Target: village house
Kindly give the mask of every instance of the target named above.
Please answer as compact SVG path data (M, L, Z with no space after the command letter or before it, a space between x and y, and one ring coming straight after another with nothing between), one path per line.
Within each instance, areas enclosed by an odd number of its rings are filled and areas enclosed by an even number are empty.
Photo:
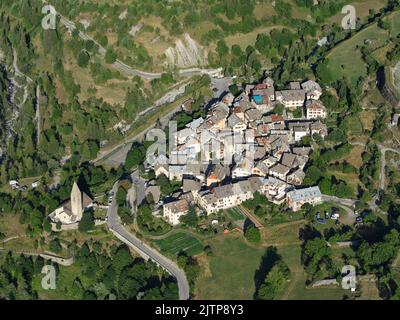
M235 98L233 94L229 92L225 94L222 98L222 102L229 106L230 105L232 104Z
M323 138L325 138L328 133L327 126L321 122L320 121L316 121L310 125L311 135L316 134L320 135Z
M309 156L313 148L309 147L301 146L303 147L293 147L292 149L292 153L297 155L304 156Z
M269 172L269 168L268 167L263 161L259 161L256 166L252 169L252 174L255 175L262 177L263 177L267 176Z
M188 151L183 144L175 149L170 151L170 157L169 162L170 166L175 165L183 165L187 163L188 161Z
M206 185L209 186L214 186L221 183L226 177L228 172L227 173L228 169L226 167L221 164L214 164L209 166L206 172Z
M255 122L262 119L262 113L258 110L254 108L253 108L245 111L245 120L250 123Z
M254 84L246 84L245 87L244 92L247 96L250 95L255 86Z
M246 98L244 98L240 101L238 105L242 108L243 112L247 111L247 110L255 107L249 100L247 96Z
M290 171L290 168L282 164L278 163L269 169L269 175L280 179L284 181L286 181L286 177Z
M289 130L292 132L294 139L295 142L299 141L304 137L310 135L310 122L290 122L288 125Z
M252 199L254 191L248 181L240 181L234 184L230 184L216 187L210 190L202 191L198 192L196 196L197 203L209 214L217 212L220 210L222 210L236 206L247 200Z
M244 122L245 120L245 108L243 108L243 107L239 105L240 106L234 106L232 109L232 113L236 115L240 120Z
M187 124L186 125L187 128L194 130L197 132L197 130L204 121L205 120L201 117L196 119L195 119L189 123Z
M294 172L288 175L287 178L287 183L290 184L297 186L301 185L302 184L305 177L305 175L304 171L300 168Z
M246 91L246 87L245 86L245 91L242 92L234 99L233 106L237 106L238 105L243 101L248 101L248 102L250 101L249 96L250 92L247 93Z
M308 99L312 99L317 100L321 97L322 93L322 90L320 86L317 82L310 80L307 81L301 84L302 89L306 92L306 98Z
M266 87L274 87L274 80L272 78L268 77L266 77L266 78L262 80L262 83L266 85L268 86Z
M281 180L277 179L273 177L267 177L269 178L264 178L260 179L261 183L261 185L259 189L258 189L260 193L265 195L268 199L270 201L276 204L280 204L284 202L285 200L286 195L286 191L289 187L287 183Z
M270 130L268 124L264 123L260 122L262 123L257 124L257 127L255 129L255 133L257 137L263 136L267 136L269 134Z
M246 157L241 162L236 164L232 170L232 178L235 179L243 178L251 176L254 165L253 161L252 161Z
M267 151L265 147L256 145L254 147L253 145L254 160L256 161L261 160L265 158L267 154Z
M278 135L280 136L270 136L269 147L269 148L271 152L274 157L280 158L283 153L286 152L290 151L289 145L290 145L288 137L283 135Z
M169 165L167 164L163 164L157 163L154 167L155 176L157 177L163 174L167 177L169 177Z
M298 166L297 159L296 155L291 153L284 153L282 156L280 163L286 166L287 167L291 168L295 168Z
M189 204L187 200L186 199L183 199L172 202L163 205L163 215L166 220L172 225L174 226L179 224L180 222L180 217L187 214L189 211Z
M173 181L174 180L178 181L182 181L183 177L183 175L187 172L187 168L186 165L170 165L169 168L169 180Z
M277 91L276 94L276 100L282 103L287 109L294 110L298 107L302 107L304 104L306 95L304 89L299 89L301 90L287 90Z
M270 136L271 138L278 137L283 137L287 140L289 141L292 137L292 135L290 131L286 129L270 129Z
M218 161L223 159L225 155L225 146L220 140L212 138L208 142L203 144L202 157L203 161L207 162L212 161Z
M256 85L252 91L252 100L255 104L257 109L261 112L266 112L270 110L272 105L269 103L275 100L275 91L274 87L269 86L266 84L258 84L260 85Z
M286 130L286 126L285 123L275 122L270 122L272 123L268 123L267 125L271 135L274 131L275 132Z
M219 131L218 127L214 126L213 122L208 120L208 119L209 118L205 119L203 123L196 129L196 132L198 132L202 135L206 132L211 134L216 133Z
M190 137L195 137L196 133L196 131L190 128L185 128L177 132L176 133L174 136L175 140L178 145L184 144L186 140Z
M233 113L228 117L227 122L227 127L232 129L235 132L242 131L246 130L247 127L243 120L235 113Z
M300 169L304 169L304 168L308 161L309 157L307 156L300 155L296 155L296 162L295 160L296 167L299 167Z
M256 136L255 139L255 143L260 146L263 146L267 148L267 151L270 151L270 138L266 136Z
M183 184L182 188L183 192L196 192L200 190L202 186L202 183L196 180L187 178L183 179Z
M195 157L201 150L201 144L198 138L196 137L189 137L187 141L185 142L184 147L185 148L188 159L195 158Z
M290 82L289 85L290 90L299 90L301 89L300 82L296 81L292 81L294 82Z
M203 164L199 163L188 163L186 166L186 171L183 176L183 178L188 178L186 177L194 178L203 183L205 182L205 173L207 166Z
M318 186L314 186L316 187L312 187L303 189L294 190L287 193L287 198L286 198L288 206L294 211L297 211L301 209L302 205L306 204L304 203L310 203L308 204L314 205L318 204L322 202L322 195Z
M307 100L306 103L306 118L309 119L322 119L326 118L327 115L325 106L323 105L321 101L317 100Z
M273 156L270 156L265 159L261 161L268 167L266 168L271 168L273 166L280 161L279 160L278 158Z
M271 115L265 116L264 115L262 119L263 123L270 124L270 123L275 124L277 124L284 125L285 119L283 115L277 115L273 114Z

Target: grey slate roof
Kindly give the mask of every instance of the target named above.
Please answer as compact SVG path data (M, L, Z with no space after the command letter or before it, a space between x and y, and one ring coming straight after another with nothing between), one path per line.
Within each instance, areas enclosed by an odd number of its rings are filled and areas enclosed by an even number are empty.
M195 180L191 179L184 179L183 182L183 188L182 186L183 192L197 191L201 189L201 183Z
M286 166L290 168L294 168L296 164L296 155L289 153L284 153L282 156L281 163Z
M308 188L295 190L289 192L288 195L292 201L306 201L311 198L319 197L323 196L322 195L318 186Z

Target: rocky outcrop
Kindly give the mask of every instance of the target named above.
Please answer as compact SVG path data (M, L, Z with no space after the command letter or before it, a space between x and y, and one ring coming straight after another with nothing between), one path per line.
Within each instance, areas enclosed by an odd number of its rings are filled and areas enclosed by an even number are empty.
M202 47L186 33L183 37L183 39L176 40L174 47L169 47L165 52L167 59L169 65L173 67L185 68L188 67L202 66L207 65L208 61L207 56L207 51Z
M395 87L388 81L389 77L387 73L392 72L390 68L384 68L382 67L378 69L377 74L377 84L379 91L380 89L381 94L389 104L395 108L399 107L400 101L398 97L399 93L395 92Z

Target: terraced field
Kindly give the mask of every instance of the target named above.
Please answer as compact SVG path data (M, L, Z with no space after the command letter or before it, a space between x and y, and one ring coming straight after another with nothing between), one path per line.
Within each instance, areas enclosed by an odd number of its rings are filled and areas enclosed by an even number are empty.
M162 252L168 253L172 255L175 255L183 251L184 251L189 255L195 255L200 253L203 249L203 244L199 240L192 236L179 231L178 233L172 235L167 237L167 238L155 241L158 246Z

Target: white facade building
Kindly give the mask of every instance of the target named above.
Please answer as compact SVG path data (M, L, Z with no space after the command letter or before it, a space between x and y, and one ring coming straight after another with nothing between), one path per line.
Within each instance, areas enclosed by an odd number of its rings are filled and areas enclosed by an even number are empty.
M306 103L306 115L307 119L322 119L326 118L327 114L325 106L323 105L321 101L317 100L307 100Z
M217 187L213 189L201 192L201 191L196 194L196 199L198 204L209 214L217 212L225 209L234 207L240 204L245 201L253 198L253 189L248 181L241 181L234 184L230 184Z
M301 206L307 203L314 205L318 204L322 202L322 195L318 186L314 186L316 187L305 188L305 189L294 190L287 193L287 203L290 208L294 211L297 211L301 209Z
M178 225L180 222L180 217L187 214L189 210L189 204L187 200L185 199L181 199L183 200L180 200L169 203L163 205L163 215L166 220L172 225Z

